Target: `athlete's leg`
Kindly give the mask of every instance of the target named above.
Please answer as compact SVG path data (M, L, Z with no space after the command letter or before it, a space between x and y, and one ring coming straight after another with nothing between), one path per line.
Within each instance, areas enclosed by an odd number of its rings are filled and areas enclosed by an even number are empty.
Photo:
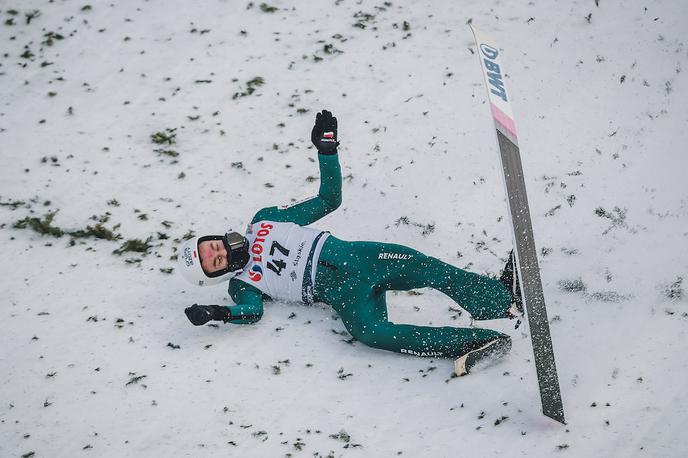
M356 278L350 278L342 285L347 294L340 296L338 301L332 305L339 315L350 334L359 341L370 347L420 356L434 357L457 358L473 350L480 348L498 337L508 342L509 336L492 330L477 328L435 327L402 324L396 324L388 321L384 291L375 290Z
M418 251L401 245L376 242L348 242L354 255L354 261L360 268L365 270L371 281L382 289L391 290L405 290L426 287L432 287L447 295L469 312L474 319L480 320L506 318L511 301L510 293L504 285L496 279L459 269L436 258L428 256Z

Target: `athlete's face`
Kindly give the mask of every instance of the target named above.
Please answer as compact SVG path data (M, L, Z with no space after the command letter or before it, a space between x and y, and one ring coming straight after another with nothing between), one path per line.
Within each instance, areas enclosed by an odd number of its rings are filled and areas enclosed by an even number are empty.
M222 269L226 269L228 265L227 252L221 240L207 240L199 243L198 248L202 268L207 273L212 273Z

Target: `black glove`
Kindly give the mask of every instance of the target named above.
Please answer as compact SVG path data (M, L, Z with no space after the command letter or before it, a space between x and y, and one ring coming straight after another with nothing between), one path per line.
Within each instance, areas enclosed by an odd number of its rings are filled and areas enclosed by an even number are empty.
M320 154L329 155L336 154L339 143L337 140L337 120L328 110L323 110L322 112L317 114L315 124L312 130L311 137L312 142Z
M192 323L197 326L203 325L212 320L228 322L231 318L231 315L228 308L217 305L203 305L193 304L192 306L185 309L185 314Z

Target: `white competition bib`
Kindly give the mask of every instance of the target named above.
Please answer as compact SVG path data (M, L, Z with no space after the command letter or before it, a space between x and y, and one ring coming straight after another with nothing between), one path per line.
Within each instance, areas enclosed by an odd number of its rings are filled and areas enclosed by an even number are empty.
M290 222L259 221L249 226L245 235L249 242L250 261L236 278L254 286L274 299L311 303L317 263L323 243L329 234L316 229L304 227Z

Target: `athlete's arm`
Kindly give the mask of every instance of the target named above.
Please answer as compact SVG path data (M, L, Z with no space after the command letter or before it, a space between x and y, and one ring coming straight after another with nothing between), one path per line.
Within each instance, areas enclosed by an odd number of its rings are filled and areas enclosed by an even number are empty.
M249 324L257 322L261 319L263 312L263 304L262 293L254 287L246 284L238 280L232 279L230 282L229 291L230 295L237 305L230 306L210 305L203 305L195 304L185 309L185 313L191 323L197 326L203 325L210 321L222 321L226 323L241 324Z
M318 151L318 157L320 172L320 185L318 195L305 201L287 207L268 207L261 210L254 216L252 223L263 220L267 220L279 222L293 222L303 226L308 225L327 215L340 206L342 198L342 184L341 169L338 158L337 121L328 111L324 110L317 114L315 124L312 131L311 138L314 145Z
M248 324L257 322L262 318L263 312L263 296L261 291L254 287L240 280L233 278L229 283L229 292L230 296L236 305L228 306L230 317L225 322L236 324Z

